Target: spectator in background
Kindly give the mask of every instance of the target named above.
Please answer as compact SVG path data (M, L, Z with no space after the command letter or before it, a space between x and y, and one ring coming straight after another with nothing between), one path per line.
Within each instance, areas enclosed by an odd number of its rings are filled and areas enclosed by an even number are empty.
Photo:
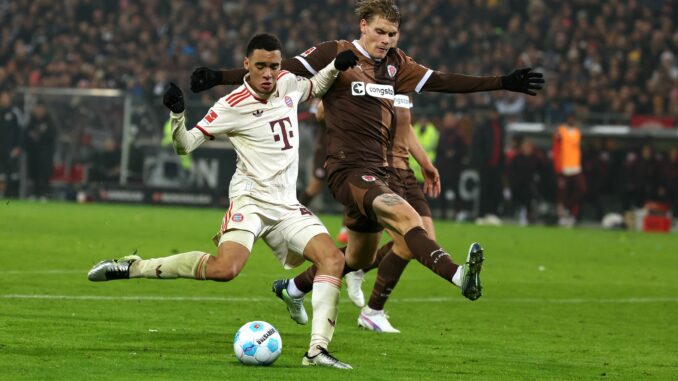
M604 214L603 197L606 192L605 186L610 182L609 154L605 150L602 139L594 139L589 142L584 151L583 156L583 171L587 186L587 192L585 196L586 200L590 201L593 206L595 214L595 219L599 221L603 218Z
M503 122L496 110L490 110L488 119L478 124L474 129L471 147L471 163L478 171L480 179L480 194L477 223L497 225L502 221L497 217L499 206L502 200L504 161L504 141L505 135Z
M579 216L582 198L586 192L586 185L584 176L582 172L581 157L581 132L576 123L576 119L572 113L567 118L566 122L558 127L553 138L553 156L555 171L557 175L558 208L559 224L563 226L571 227L575 224Z
M461 201L458 194L459 188L459 180L463 165L463 160L466 156L467 146L465 141L459 130L459 122L453 113L448 111L445 114L442 120L440 135L435 155L436 159L435 164L439 171L441 179L441 196L440 201L441 217L444 219L448 218L448 209L452 209L453 215L458 212L461 206Z
M673 216L674 219L678 217L678 147L674 147L669 150L663 169L663 177L665 180L665 187L666 201L670 204Z
M415 136L420 143L426 154L431 162L435 162L437 149L440 135L434 124L426 118L420 118L412 127ZM411 154L409 157L409 163L410 167L414 173L416 180L421 184L425 183L421 168L421 167Z
M0 91L0 196L7 197L18 197L19 171L19 160L22 152L21 143L21 129L18 118L17 112L13 105L11 92L6 90Z
M119 182L120 178L121 150L115 140L109 137L104 140L103 146L103 150L95 152L89 179L94 182L99 182L107 184Z
M46 200L50 194L50 178L52 171L56 137L56 128L50 119L44 104L38 103L32 113L26 132L26 148L28 160L28 169L29 175L33 182L33 189L32 196L42 200Z
M526 226L534 220L533 206L539 180L539 175L541 167L541 162L535 151L534 143L528 138L523 138L519 144L519 148L516 154L512 159L509 165L508 172L508 178L514 207L518 210L519 222L521 226Z

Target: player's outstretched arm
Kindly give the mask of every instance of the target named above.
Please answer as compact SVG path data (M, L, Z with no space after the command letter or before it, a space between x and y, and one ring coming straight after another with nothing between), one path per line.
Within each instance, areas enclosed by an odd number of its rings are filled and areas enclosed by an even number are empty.
M311 98L317 98L322 97L333 84L340 71L344 71L356 66L358 58L352 50L346 50L339 53L334 60L310 79L311 85Z
M524 93L530 95L536 95L536 91L541 90L545 82L542 73L533 72L531 68L525 68L516 70L508 75L500 76L474 76L452 73L444 73L437 71L433 71L428 79L421 89L421 91L427 91L453 93L466 93L497 90L505 90Z
M163 97L163 104L171 111L170 116L172 133L173 145L176 153L180 155L184 155L194 150L205 141L203 134L195 129L187 131L185 127L185 114L184 116L185 107L183 94L180 88L171 82L169 87L166 91Z

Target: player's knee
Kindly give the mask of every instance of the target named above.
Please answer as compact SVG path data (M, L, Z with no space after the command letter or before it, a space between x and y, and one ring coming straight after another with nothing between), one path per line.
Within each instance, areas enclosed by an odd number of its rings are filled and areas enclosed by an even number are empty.
M211 269L209 278L214 281L227 282L232 280L236 278L240 273L240 269L235 266L221 266L216 269Z
M343 254L338 250L331 250L317 259L316 266L322 269L331 273L341 273L345 262L345 258Z
M403 235L413 228L419 226L424 226L420 216L416 212L412 213L408 213L409 211L399 214L394 223L394 228L402 235Z

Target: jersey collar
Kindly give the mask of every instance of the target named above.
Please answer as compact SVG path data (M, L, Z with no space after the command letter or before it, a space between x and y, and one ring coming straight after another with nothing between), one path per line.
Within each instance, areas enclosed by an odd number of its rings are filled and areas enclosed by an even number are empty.
M379 63L382 60L377 60L373 59L365 49L359 42L359 40L353 40L353 44L360 53L372 61Z

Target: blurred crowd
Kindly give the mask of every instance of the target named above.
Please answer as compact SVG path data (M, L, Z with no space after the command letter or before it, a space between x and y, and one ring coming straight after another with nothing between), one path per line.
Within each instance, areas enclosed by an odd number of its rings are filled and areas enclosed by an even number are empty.
M678 116L678 27L678 5L669 0L576 0L563 2L554 0L432 0L423 2L403 2L400 47L423 64L434 69L478 75L503 74L517 67L529 66L545 72L548 82L543 96L533 97L499 93L459 97L423 96L419 105L435 112L495 104L507 115L526 120L558 123L572 110L593 115L609 112L625 119L634 114ZM321 41L357 38L357 22L352 1L262 0L198 1L176 0L12 0L0 1L0 87L33 86L125 89L134 93L157 98L171 78L186 87L190 72L195 66L226 67L240 66L247 39L256 32L273 32L283 40L286 56L292 56Z

